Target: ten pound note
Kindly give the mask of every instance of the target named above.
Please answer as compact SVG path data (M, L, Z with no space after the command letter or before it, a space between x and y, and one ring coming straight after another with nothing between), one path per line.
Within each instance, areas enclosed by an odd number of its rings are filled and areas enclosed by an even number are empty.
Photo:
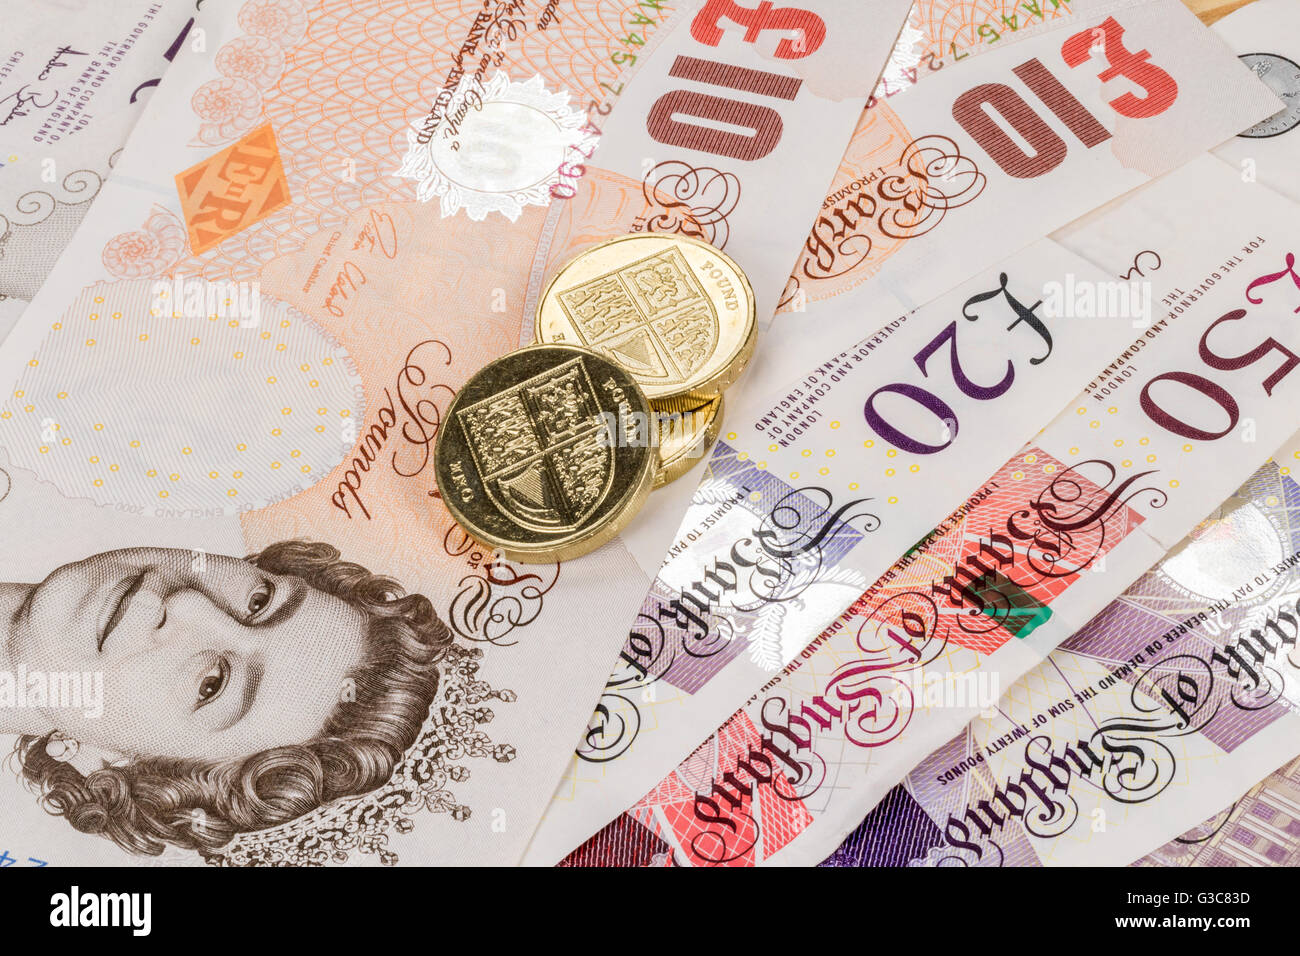
M1248 782L1298 751L1296 724L1300 608L1296 608L1299 492L1293 478L1300 450L1292 441L1169 556L1004 695L998 706L920 764L825 862L830 866L919 863L1126 863L1161 842L1170 841L1140 862L1150 865L1281 865L1294 860L1300 841L1300 804L1296 798L1297 763L1283 768L1220 813ZM1295 169L1300 122L1300 7L1263 0L1220 21L1216 28L1283 102L1285 107L1214 151L1237 167L1241 184L1263 183L1300 200ZM1196 195L1234 203L1250 194L1221 171L1212 176L1207 165L1203 181L1180 180ZM1181 309L1206 290L1175 290L1161 304ZM1150 251L1144 267L1158 267Z
M731 429L740 435L770 409L769 395L785 391L796 372L815 368L895 316L916 308L1064 224L1214 146L1281 106L1278 98L1177 0L1008 0L972 5L941 0L914 7L875 95L864 111L783 292L778 316L744 379L727 395ZM663 559L663 541L648 521L632 526L624 536L641 566L653 576ZM682 481L666 493L683 509L691 488Z
M965 498L980 475L991 474L1134 336L1131 324L1092 319L1085 333L1074 314L1051 316L1041 309L1049 281L1071 297L1070 272L1087 288L1097 277L1049 243L1012 251L1088 208L1078 193L1090 189L1088 204L1108 199L1212 146L1278 108L1278 99L1181 6L1160 0L1075 13L1010 44L991 44L965 62L946 66L890 101L895 112L913 106L906 128L859 127L849 153L874 136L902 153L901 166L877 152L878 182L840 172L806 250L836 231L835 246L856 255L840 262L823 299L778 317L734 404L732 418L671 550L627 635L618 664L526 860L552 864L639 799L700 743L700 727L717 726L838 616L869 583ZM1017 308L1049 323L1058 351L1024 351L1037 341ZM760 546L762 562L735 572L734 546L749 540ZM1092 146L1066 144L1084 122L1072 103L1092 111ZM1021 140L975 116L1017 117ZM785 365L804 361L805 375L793 382L770 363L777 353ZM1149 84L1139 101L1122 74L1131 67ZM1065 116L1027 107L1035 88ZM1028 403L1019 388L1046 372L1049 380ZM929 303L893 322L901 298ZM1034 161L1022 144L1031 132L1041 158L1051 152L1054 162ZM987 211L973 220L958 194ZM838 354L828 349L835 340L859 343ZM1232 488L1228 484L1204 503L1205 510ZM901 230L896 239L882 240L879 228ZM1001 308L1009 311L1005 322L987 322Z
M726 249L749 274L768 315L906 12L906 0L743 4L729 0L451 0L444 2L245 0L206 6L157 92L90 214L0 354L0 516L6 535L0 589L8 630L0 644L0 710L20 775L3 781L4 818L43 860L128 863L165 852L180 863L516 862L614 660L620 635L599 643L602 620L632 618L647 581L619 542L572 564L522 568L494 559L454 526L431 479L431 448L454 390L488 360L516 346L533 326L525 302L554 264L594 238L641 229L688 232ZM553 449L523 447L531 420L503 417L477 435L494 461L500 494L543 522L573 520L539 475L555 473ZM713 332L707 313L688 328L624 308L592 316L591 336L619 333L646 364L691 361ZM591 411L591 396L567 381L538 383L541 406ZM689 297L702 279L664 268L646 273L676 285L655 292ZM597 451L584 475L609 466Z
M1086 622L1185 535L1201 517L1249 478L1255 464L1294 430L1300 347L1293 316L1300 303L1295 206L1205 156L1061 236L1063 244L1128 282L1075 281L1066 295L1072 317L1087 323L1107 298L1136 293L1152 303L1151 323L1046 430L972 491L968 501L867 590L856 603L628 810L569 857L567 863L810 864L821 861L916 764L920 755L934 751ZM1070 694L1053 686L1051 702L1014 700L1014 723L999 716L997 783L1020 771L1004 762L1024 753L1036 721L1052 719L1051 707ZM1106 646L1105 661L1084 668L1098 681L1127 662L1096 706L1130 696L1116 686L1140 673L1132 660L1169 626ZM1251 679L1218 681L1216 695L1236 695L1245 705L1290 698L1293 686L1280 674L1263 690ZM1084 786L1139 771L1137 756L1118 747L1101 755ZM1163 687L1176 694L1175 671L1156 669L1157 689L1147 683L1131 697L1136 716L1153 723L1166 718L1149 702ZM1271 549L1277 562L1255 570L1268 581L1287 576L1288 540ZM1269 508L1282 507L1292 493L1291 478L1277 468ZM1213 230L1196 229L1207 202L1222 211ZM1213 704L1191 684L1183 708ZM1221 805L1212 799L1181 824L1188 826ZM928 818L941 828L948 812L927 804ZM1284 758L1271 739L1252 751ZM981 793L951 788L944 793L968 795L979 813ZM1061 719L1089 721L1090 710L1077 707ZM953 692L972 684L979 693L954 701ZM1245 734L1241 721L1223 709L1223 720ZM1148 849L1170 837L1147 832ZM1260 726L1287 713L1279 704ZM962 786L979 787L987 777L976 775ZM1195 719L1207 720L1220 709L1210 706ZM1009 825L1017 835L1025 824L1018 816ZM1226 597L1215 584L1213 604Z

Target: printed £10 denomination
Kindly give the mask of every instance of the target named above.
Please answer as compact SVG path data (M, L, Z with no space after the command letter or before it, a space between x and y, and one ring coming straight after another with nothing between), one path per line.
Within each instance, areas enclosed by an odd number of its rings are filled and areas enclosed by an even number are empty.
M891 312L909 309L1052 230L1196 156L1278 109L1279 101L1177 0L1152 0L1119 8L1074 0L1070 17L1051 21L1052 29L990 45L978 56L943 69L864 114L782 298L789 312L776 321L803 327L808 320L799 308L870 280ZM854 329L835 330L844 338L823 342L831 348L855 341Z

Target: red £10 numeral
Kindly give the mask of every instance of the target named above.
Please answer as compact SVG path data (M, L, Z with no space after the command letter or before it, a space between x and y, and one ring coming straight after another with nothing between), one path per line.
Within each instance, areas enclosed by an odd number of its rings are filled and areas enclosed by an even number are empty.
M783 130L783 118L773 107L761 103L686 89L674 89L657 98L647 117L647 130L657 142L748 162L766 157L779 143ZM753 43L764 30L798 31L798 40L784 39L776 47L776 57L794 60L808 55L822 45L826 25L816 13L789 7L775 8L766 0L756 8L739 7L733 0L709 0L691 23L692 38L708 46L717 46L725 32L718 25L723 16L746 28L743 41ZM801 78L682 55L675 58L669 76L772 99L794 101L802 85ZM722 125L742 128L743 132L726 129Z
M1146 49L1136 52L1128 50L1123 41L1124 29L1113 17L1109 17L1095 30L1100 30L1100 48L1109 66L1097 76L1103 82L1120 77L1126 78L1143 89L1144 96L1140 97L1128 92L1110 101L1109 105L1121 115L1132 118L1147 118L1164 112L1177 100L1178 84L1166 71L1148 62L1151 55ZM1064 61L1071 67L1078 67L1089 59L1097 45L1094 41L1095 29L1075 34L1065 41L1061 50Z
M717 46L725 32L718 24L724 17L747 29L743 41L753 43L766 30L797 31L797 39L783 38L776 47L775 56L782 59L798 59L814 53L824 41L826 32L825 23L819 15L808 10L786 7L775 8L770 0L764 0L755 8L742 7L732 0L709 0L692 21L691 34L696 41L709 46Z
M954 101L952 116L1006 174L1026 180L1047 174L1065 161L1068 145L1018 92L1003 83L984 83L964 93ZM1120 115L1135 118L1152 117L1168 109L1178 97L1177 83L1166 71L1148 62L1151 54L1147 50L1129 51L1123 42L1124 28L1112 16L1095 29L1073 34L1062 46L1062 58L1071 68L1084 64L1094 51L1101 50L1109 66L1097 75L1104 82L1121 76L1141 87L1145 95L1139 97L1127 92L1109 102ZM1014 68L1015 75L1087 149L1112 138L1104 126L1038 59L1031 59ZM993 118L995 112L1029 147L1028 152Z

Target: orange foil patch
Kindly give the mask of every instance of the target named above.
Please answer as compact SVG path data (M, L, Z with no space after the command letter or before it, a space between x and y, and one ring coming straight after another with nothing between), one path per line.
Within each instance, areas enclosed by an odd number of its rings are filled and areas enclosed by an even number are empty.
M289 203L289 190L272 126L268 123L253 130L232 145L198 163L175 177L192 254L201 254L227 238L265 218Z

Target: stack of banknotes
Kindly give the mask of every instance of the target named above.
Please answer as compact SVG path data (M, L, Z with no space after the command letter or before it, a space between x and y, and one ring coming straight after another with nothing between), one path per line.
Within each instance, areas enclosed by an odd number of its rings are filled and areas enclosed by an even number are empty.
M1300 2L1256 0L1209 27L1178 0L234 0L5 0L0 76L0 640L0 850L56 864L275 865L1276 865L1300 859ZM432 454L452 396L480 366L531 341L538 298L559 266L595 243L640 231L682 235L723 249L750 278L760 332L713 450L595 553L547 565L509 561L461 531L441 500Z

